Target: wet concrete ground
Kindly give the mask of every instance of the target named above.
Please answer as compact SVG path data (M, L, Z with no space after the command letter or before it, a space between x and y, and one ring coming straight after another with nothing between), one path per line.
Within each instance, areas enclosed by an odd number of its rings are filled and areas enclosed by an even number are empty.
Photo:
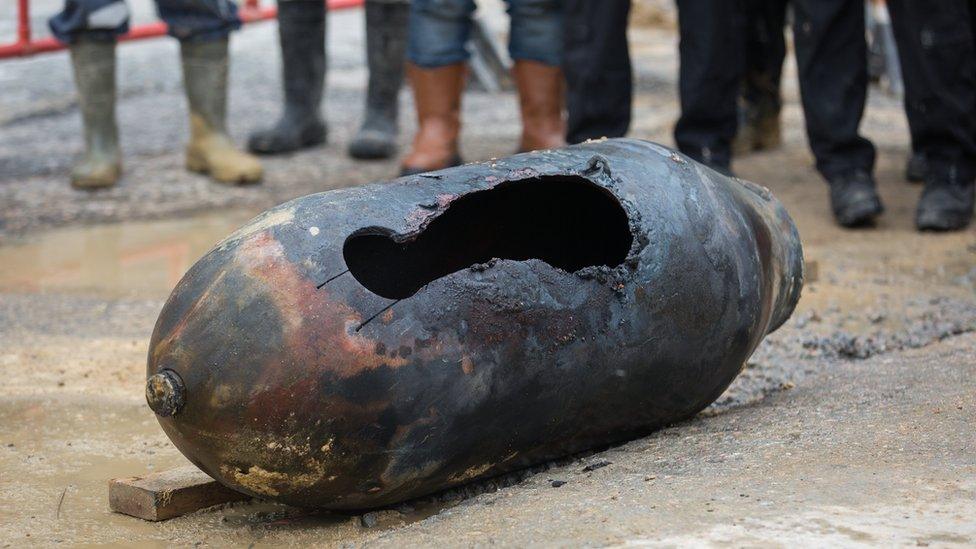
M165 469L185 462L163 435L143 401L145 357L152 324L170 288L196 257L259 209L294 196L381 178L395 172L395 163L356 164L341 155L358 116L365 74L360 65L361 14L352 11L333 17L331 86L326 104L333 127L330 146L269 161L265 186L231 190L182 171L180 144L185 136L175 46L165 39L121 47L124 76L120 113L126 147L127 176L119 188L94 195L73 191L65 184L72 154L81 145L64 54L0 63L5 102L0 107L0 473L0 546L68 544L403 545L555 544L562 545L892 545L972 546L976 541L976 436L976 232L919 235L912 229L912 210L919 191L901 178L907 136L898 101L874 92L864 128L880 147L878 179L888 210L877 230L845 231L830 224L825 187L810 167L794 85L787 86L785 148L744 158L735 168L743 177L768 185L794 215L815 273L791 322L767 339L730 390L700 417L617 448L551 465L547 470L502 479L363 517L312 513L253 501L152 525L107 510L107 479ZM676 114L674 36L669 30L633 31L639 90L633 136L669 143L668 129ZM260 24L241 33L235 44L232 132L239 139L276 112L274 26ZM465 155L472 160L502 156L512 148L518 130L514 97L472 93L466 99ZM583 473L585 465L606 462L605 466Z

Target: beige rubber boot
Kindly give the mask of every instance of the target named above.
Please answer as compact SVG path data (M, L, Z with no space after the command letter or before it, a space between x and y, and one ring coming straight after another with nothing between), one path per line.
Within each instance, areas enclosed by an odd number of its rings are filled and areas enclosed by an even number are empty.
M73 168L71 176L72 187L83 189L94 189L112 187L118 180L121 173L121 158L118 142L118 133L115 114L116 91L115 86L115 42L98 42L79 38L70 48L71 57L79 104L82 116L85 150L83 157Z
M186 166L189 170L210 175L217 182L232 184L245 184L259 182L263 175L262 166L256 157L237 149L226 132L227 79L228 73L228 40L224 39L210 42L181 42L181 52L185 89L190 109L191 139L186 150Z
M772 108L765 108L757 122L757 131L756 142L758 150L773 150L782 147L782 133L780 111Z
M764 151L778 149L782 144L782 138L780 108L765 98L757 104L749 104L745 100L741 100L738 131L732 143L733 154L737 156L749 154L755 151Z

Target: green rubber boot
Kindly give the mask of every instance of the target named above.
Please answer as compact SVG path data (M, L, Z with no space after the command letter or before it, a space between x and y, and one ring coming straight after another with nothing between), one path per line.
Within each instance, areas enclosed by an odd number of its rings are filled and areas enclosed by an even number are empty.
M71 185L80 189L94 189L112 187L118 180L121 173L121 157L118 141L118 133L115 112L116 93L115 84L115 43L80 39L69 47L83 125L85 148L84 157L72 168Z
M210 175L217 182L232 184L245 184L259 182L263 175L263 170L258 158L237 149L227 134L226 124L228 62L228 39L216 41L198 42L181 41L181 52L185 89L189 105L191 129L191 140L186 149L186 165L189 170Z

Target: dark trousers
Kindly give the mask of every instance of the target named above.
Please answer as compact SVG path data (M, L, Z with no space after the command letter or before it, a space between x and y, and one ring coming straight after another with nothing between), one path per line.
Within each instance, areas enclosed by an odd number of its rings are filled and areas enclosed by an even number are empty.
M934 177L956 177L971 182L976 176L976 47L974 43L976 8L972 0L888 0L905 86L905 108L915 149L925 155L929 162L929 168Z
M794 11L794 34L801 92L808 137L819 171L827 178L856 170L873 171L875 156L874 145L857 133L866 103L868 79L863 0L792 0ZM681 62L679 85L682 114L675 129L675 139L681 151L700 161L717 166L728 166L731 156L731 141L737 127L736 100L746 68L744 51L749 0L678 0Z
M568 112L567 141L573 143L603 137L620 137L626 134L630 125L633 90L633 78L626 34L631 0L564 0L565 16L565 45L563 66L567 85L567 108Z
M741 94L746 103L753 105L769 104L778 112L781 107L781 83L782 69L787 50L784 29L786 21L787 0L745 0L745 15L744 74Z
M802 100L808 137L819 171L828 179L840 174L858 170L872 172L875 160L875 147L858 133L866 102L868 83L867 60L867 46L865 36L865 8L863 0L793 0L794 14L794 37Z
M679 150L696 160L712 166L728 168L731 161L731 144L737 129L737 100L744 68L745 11L741 0L678 0L680 65L679 72L679 92L681 114L673 133Z
M181 40L194 41L210 41L224 39L233 31L240 28L241 22L236 4L229 0L155 0L159 17L167 23L169 35ZM63 43L71 43L80 36L99 41L114 41L116 37L127 32L129 28L129 12L124 0L65 0L63 10L49 19L49 27L56 38Z

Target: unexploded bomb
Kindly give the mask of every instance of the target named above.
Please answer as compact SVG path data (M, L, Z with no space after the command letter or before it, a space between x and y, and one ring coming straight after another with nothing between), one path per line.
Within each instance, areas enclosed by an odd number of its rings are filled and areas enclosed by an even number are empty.
M797 231L783 207L762 187L720 175L660 145L628 139L596 142L303 197L263 213L204 256L175 288L156 324L149 355L147 397L167 435L194 464L233 489L294 505L356 510L385 505L586 449L630 439L698 412L723 393L763 337L790 317L802 286L802 255Z

